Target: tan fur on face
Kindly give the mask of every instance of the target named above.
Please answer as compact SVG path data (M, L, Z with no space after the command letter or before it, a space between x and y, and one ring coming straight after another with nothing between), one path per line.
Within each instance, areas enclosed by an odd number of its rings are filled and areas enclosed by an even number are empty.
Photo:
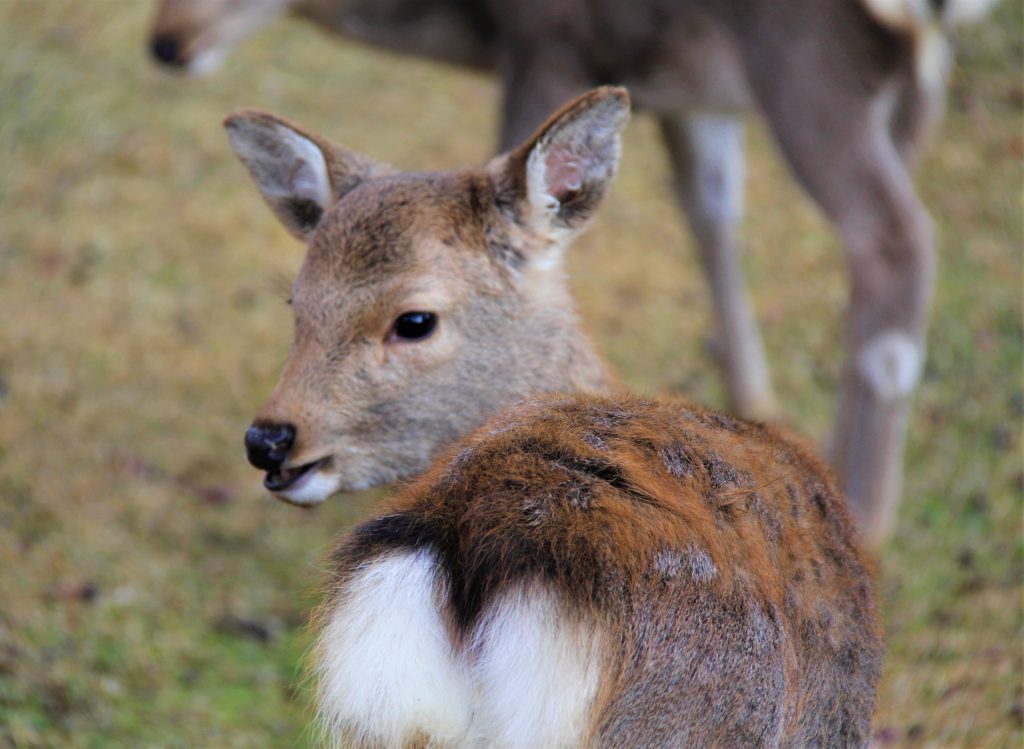
M401 176L363 185L333 207L315 236L293 292L296 321L296 344L276 392L257 420L295 423L299 437L293 462L303 464L332 451L337 457L334 469L347 475L342 488L375 484L422 470L440 447L452 441L503 404L539 389L574 386L573 376L596 388L601 382L602 371L575 331L576 323L563 282L552 272L531 272L529 280L493 256L486 237L502 232L501 215L474 216L465 202L473 189L488 189L477 172L450 177ZM400 313L416 310L432 311L440 317L436 332L424 342L384 343L390 327Z
M585 97L555 114L526 145L482 168L450 173L397 174L302 130L286 120L258 112L242 112L227 119L233 144L274 211L297 236L307 238L310 247L293 289L295 340L279 384L254 423L292 425L297 432L288 467L325 461L319 472L338 490L364 488L421 472L438 452L506 404L536 392L559 390L594 391L608 386L607 373L580 329L560 263L568 242L584 228L607 189L618 159L618 134L626 120L627 102L621 90L607 89ZM414 311L435 313L439 321L433 335L422 341L398 341L388 338L396 317ZM566 192L559 179L569 167L580 189ZM542 195L550 187L562 200Z

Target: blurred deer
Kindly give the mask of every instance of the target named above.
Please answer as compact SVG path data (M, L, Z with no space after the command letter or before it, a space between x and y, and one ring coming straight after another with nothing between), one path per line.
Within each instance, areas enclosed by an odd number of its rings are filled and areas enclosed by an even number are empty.
M911 398L922 372L934 270L932 224L914 189L908 168L943 106L949 28L982 14L991 0L670 0L479 3L463 0L163 0L152 30L152 51L160 61L194 70L207 69L232 43L286 9L353 39L434 59L499 71L505 90L501 144L506 149L521 141L559 102L591 86L610 81L630 86L637 104L657 116L675 175L675 186L699 246L701 261L713 292L720 355L734 412L747 417L769 417L775 409L761 340L742 277L737 234L742 212L743 162L742 125L737 113L754 107L761 112L796 177L836 227L846 248L851 282L844 367L831 455L858 519L874 540L886 536L901 492L903 452Z
M629 102L624 90L604 87L570 102L521 145L479 169L427 174L400 173L343 149L273 115L247 110L226 120L232 145L277 216L310 245L293 290L295 341L281 380L246 439L251 461L268 472L267 486L289 502L314 503L335 492L421 474L436 453L486 421L398 497L382 515L349 533L334 552L314 660L322 722L336 742L349 746L866 747L882 655L872 582L847 510L825 467L800 443L771 428L676 403L610 395L610 378L577 324L561 266L568 245L592 219L616 171ZM504 405L529 393L536 396L486 420Z

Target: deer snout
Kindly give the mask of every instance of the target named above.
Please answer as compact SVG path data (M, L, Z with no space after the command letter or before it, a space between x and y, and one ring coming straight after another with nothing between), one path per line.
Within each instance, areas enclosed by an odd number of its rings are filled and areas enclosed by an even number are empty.
M154 58L159 62L165 65L176 67L181 67L185 65L185 60L181 57L182 50L182 46L177 37L171 34L164 33L154 37L151 44L151 52Z
M270 473L278 472L287 458L295 442L296 430L293 425L285 423L266 423L256 422L246 431L245 442L248 461L255 467Z

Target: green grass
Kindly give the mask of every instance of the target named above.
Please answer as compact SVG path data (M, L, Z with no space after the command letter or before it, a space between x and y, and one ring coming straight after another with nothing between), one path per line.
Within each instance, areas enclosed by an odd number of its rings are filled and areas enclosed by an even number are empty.
M410 168L442 168L484 160L494 141L497 90L492 80L332 42L297 22L284 22L244 44L221 72L202 80L173 79L153 70L143 55L148 2L7 0L0 5L0 533L0 747L289 747L309 744L307 700L298 665L310 641L303 627L324 553L336 533L370 512L380 493L336 498L315 512L301 512L267 499L241 451L241 433L274 383L290 339L290 313L280 298L301 259L301 248L280 229L231 155L219 122L233 108L251 104L286 114L351 147ZM947 120L918 177L919 188L939 224L940 271L929 361L912 424L905 498L897 531L880 562L889 651L876 726L885 747L1015 747L1023 742L1021 677L1022 467L1022 84L1021 7L1004 1L992 19L962 36ZM684 391L699 401L721 404L723 393L709 356L709 298L670 194L667 171L651 122L640 117L628 132L622 176L602 219L572 255L573 282L589 330L634 388L650 392ZM841 250L826 225L792 183L760 128L753 129L746 226L747 264L780 396L792 424L821 441L832 419L846 281Z

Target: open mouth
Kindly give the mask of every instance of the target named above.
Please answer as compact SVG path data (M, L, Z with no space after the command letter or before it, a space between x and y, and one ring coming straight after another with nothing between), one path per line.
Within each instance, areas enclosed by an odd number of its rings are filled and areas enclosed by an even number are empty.
M284 468L276 472L267 472L264 481L265 488L272 492L277 493L297 488L328 461L329 456L313 462L290 468Z

